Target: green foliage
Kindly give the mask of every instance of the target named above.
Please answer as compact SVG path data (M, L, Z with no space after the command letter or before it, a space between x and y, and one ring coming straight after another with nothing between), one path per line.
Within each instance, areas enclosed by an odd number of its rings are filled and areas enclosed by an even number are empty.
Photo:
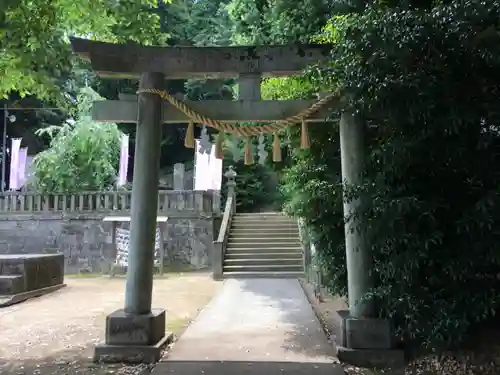
M315 93L317 92L317 87L311 83L311 82L307 77L301 76L293 76L291 77L269 78L263 81L262 86L262 96L264 100L281 100L308 99Z
M167 29L170 35L169 44L194 45L200 46L217 45L228 45L231 37L231 26L226 7L228 0L174 0L164 7L168 18Z
M97 123L91 120L90 113L90 107L93 100L102 99L89 89L83 89L79 97L79 118L74 122L67 122L61 127L52 126L38 131L38 135L48 135L50 139L50 147L37 155L34 159L34 179L31 183L36 190L42 192L67 192L105 190L112 186L116 178L119 155L120 139L121 133L115 124L105 123Z
M383 316L394 318L403 337L431 348L458 345L473 323L490 318L500 307L499 197L500 175L498 168L500 153L498 91L500 64L499 26L500 6L497 1L451 1L433 6L420 4L414 9L411 3L402 9L378 5L369 7L362 13L333 18L324 33L324 41L335 42L331 63L324 72L353 97L351 105L368 119L369 129L368 139L369 153L368 166L364 185L359 187L370 203L370 210L363 218L368 224L369 243L375 264L376 289L372 291ZM341 173L338 151L338 129L314 125L311 129L312 147L295 155L296 164L286 172L283 191L288 201L287 210L304 218L313 235L322 265L334 293L346 294L345 255L343 236Z
M376 119L377 130L371 140L372 149L366 190L374 202L369 216L370 236L379 282L376 295L383 303L385 315L404 319L405 334L429 345L458 343L471 323L489 318L500 305L500 292L497 275L500 270L500 259L498 250L499 208L498 191L500 180L498 169L500 140L496 126L499 120L497 101L500 64L500 48L497 30L500 13L500 4L494 1L455 2L448 5L438 5L429 11L372 9L337 26L345 41L337 44L335 70L342 85L358 99L357 103L366 115Z
M90 37L94 39L110 41L135 41L144 43L161 41L162 35L158 33L159 27L159 16L150 10L157 4L157 0L94 0L90 1L86 0L3 0L0 4L0 69L2 76L0 83L0 98L5 97L12 91L16 91L23 95L33 95L41 99L57 99L64 102L60 92L61 82L72 70L71 50L68 41L68 36L75 35Z
M260 210L272 205L274 196L270 192L270 187L272 175L272 170L268 167L258 164L248 165L244 165L243 160L232 164L238 175L236 179L237 209L240 212L257 212Z
M233 156L226 143L223 164L223 173L227 170L229 166L232 166L237 174L236 180L237 208L238 212L257 212L263 209L271 210L278 209L281 198L278 191L278 183L277 174L269 164L261 165L257 163L250 165L245 165L244 160L234 161ZM223 179L222 194L225 196L227 189L225 185L225 178ZM243 140L239 146L243 150Z
M233 34L232 43L245 45L252 44L256 45L307 42L311 34L318 32L328 19L331 11L331 1L317 0L278 0L264 1L242 0L232 0L227 7L228 13L232 23ZM314 98L316 93L322 91L322 85L312 84L308 78L302 77L288 77L284 78L269 78L264 81L262 87L262 97L267 100L280 99L307 99ZM280 175L279 170L291 163L290 151L294 146L289 147L292 140L291 134L297 133L296 127L292 127L291 132L285 131L280 134L283 148L283 162L277 164L270 161L266 167L275 177ZM274 209L278 209L284 197L272 186L267 189L268 204L272 205ZM269 153L269 160L272 156L272 140L269 136L266 149ZM266 179L265 175L260 177L258 171L253 171L255 178Z
M345 252L342 189L342 183L340 171L340 153L338 145L338 128L332 124L317 125L310 128L311 148L305 151L296 151L293 156L293 165L285 170L282 179L281 190L285 200L284 211L290 215L304 219L312 241L316 246L316 260L324 275L325 286L338 295L347 296L347 280ZM294 138L298 139L298 134Z
M332 7L332 2L325 0L270 0L266 1L244 0L232 0L228 7L229 16L233 22L233 43L238 44L254 44L259 45L271 43L278 44L302 42L307 42L311 34L317 32L328 20Z

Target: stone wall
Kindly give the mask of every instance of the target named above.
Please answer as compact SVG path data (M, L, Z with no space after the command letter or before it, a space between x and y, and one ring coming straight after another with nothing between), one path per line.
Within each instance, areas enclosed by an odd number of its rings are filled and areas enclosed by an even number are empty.
M14 253L25 254L59 251L63 252L65 256L65 273L88 272L108 272L114 260L115 252L112 242L112 223L102 221L104 215L100 214L69 215L65 214L13 214L0 216L0 254ZM212 249L212 243L218 231L217 224L220 220L210 217L192 216L194 217L169 218L163 229L163 236L165 251L165 264L181 263L196 269L201 269L210 266L210 256ZM128 224L122 223L125 228Z

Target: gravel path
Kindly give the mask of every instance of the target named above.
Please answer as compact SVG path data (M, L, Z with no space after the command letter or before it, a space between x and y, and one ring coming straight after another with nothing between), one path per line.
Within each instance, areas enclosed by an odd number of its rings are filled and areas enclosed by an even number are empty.
M68 374L140 374L148 371L147 366L126 367L122 366L97 366L90 363L93 346L104 339L105 318L107 314L123 306L125 280L121 278L75 278L66 280L67 287L48 295L5 308L0 309L0 374L39 374L43 375ZM174 330L182 329L214 295L221 284L213 281L208 275L186 275L154 280L153 306L167 309L167 325Z

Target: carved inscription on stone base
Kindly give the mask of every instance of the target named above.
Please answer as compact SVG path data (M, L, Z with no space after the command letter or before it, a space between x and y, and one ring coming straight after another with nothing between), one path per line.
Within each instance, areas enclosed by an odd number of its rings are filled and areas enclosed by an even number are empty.
M111 345L138 345L142 346L153 345L157 343L164 337L165 333L166 314L164 309L152 309L151 314L137 315L128 314L123 310L118 310L108 315L106 322L106 344Z

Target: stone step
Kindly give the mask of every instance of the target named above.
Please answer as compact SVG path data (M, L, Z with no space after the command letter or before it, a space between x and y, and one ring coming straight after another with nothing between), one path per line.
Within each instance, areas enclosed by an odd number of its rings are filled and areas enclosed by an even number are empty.
M257 243L272 244L277 243L290 244L294 244L298 246L301 245L299 237L276 237L278 236L270 237L263 237L260 235L252 237L232 236L229 237L228 242L230 244L236 245L242 243Z
M24 266L25 265L20 262L13 262L1 261L0 259L0 275L22 275L24 271Z
M245 216L233 215L232 218L233 220L254 221L261 220L265 220L270 222L277 221L283 221L297 224L298 222L297 220L289 218L285 216Z
M291 236L299 238L299 234L298 230L291 228L283 228L277 227L265 228L257 228L259 229L240 227L232 227L230 231L229 230L229 235L236 235L240 236L245 234L250 236L261 235L267 237L271 236L276 237L289 237Z
M280 223L276 224L276 223L271 224L260 221L253 222L232 222L231 226L231 230L239 230L243 229L250 230L262 230L260 229L276 231L283 230L293 230L297 231L298 229L297 225L288 223Z
M23 275L17 274L12 275L0 275L0 295L12 295L21 293L25 292L24 280Z
M234 217L241 218L248 218L252 219L257 218L281 219L282 218L290 220L296 220L280 213L236 213L232 216Z
M277 271L296 272L303 272L303 264L297 265L290 265L268 264L263 265L224 265L223 272L273 272Z
M239 271L237 272L224 272L223 275L224 278L291 278L295 279L304 277L304 272L289 272L285 271L265 272L253 272Z
M290 252L281 252L283 253L275 252L232 252L226 251L225 257L227 260L238 259L278 259L282 258L291 259L296 259L302 261L302 254L300 251Z
M276 220L284 219L292 221L296 221L296 219L288 217L288 216L280 214L264 213L255 214L241 213L237 213L233 215L233 218L254 219L266 219L273 220L278 219Z
M302 266L303 264L301 258L247 258L243 259L226 259L224 262L224 266L261 266L269 265L276 266L280 265L295 266Z
M269 253L288 253L293 252L302 253L302 248L298 246L278 246L275 244L263 248L248 246L239 246L235 247L230 245L226 250L226 255L230 254L245 253L260 253L264 252Z
M234 214L237 216L258 216L263 215L261 216L272 215L279 216L283 216L285 215L281 212L277 211L270 211L264 212L264 211L262 212L256 212L244 213L238 212Z
M276 232L265 232L267 233L259 232L239 232L229 231L229 238L261 238L265 239L280 238L293 238L298 241L300 241L300 237L297 233L289 232L290 233Z
M298 227L279 226L275 227L270 226L266 226L261 228L256 228L253 226L248 227L240 226L233 226L230 231L230 234L246 234L244 233L253 234L261 234L265 235L270 234L268 235L279 234L294 234L298 235Z
M284 225L282 224L298 226L296 225L298 224L294 221L286 219L268 219L264 218L260 219L252 219L233 217L234 218L230 221L233 223L246 223L251 224L256 223L260 223L268 225Z
M256 248L260 249L279 248L291 248L295 249L297 248L301 248L299 241L292 242L294 241L285 242L281 241L282 242L273 242L271 243L263 241L258 242L246 241L247 242L239 241L229 241L227 246L229 249L240 248Z

